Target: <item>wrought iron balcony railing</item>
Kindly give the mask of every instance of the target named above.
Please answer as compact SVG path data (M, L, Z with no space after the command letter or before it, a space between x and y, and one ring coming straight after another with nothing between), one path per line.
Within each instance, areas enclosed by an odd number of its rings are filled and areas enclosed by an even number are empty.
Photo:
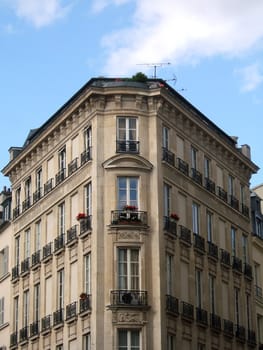
M210 179L206 177L205 180L205 185L204 185L206 189L210 192L215 194L215 182Z
M67 229L67 244L69 244L75 241L76 239L77 241L77 225L72 226L68 231Z
M64 234L60 234L57 238L54 239L54 254L57 253L63 249L65 245L65 236Z
M247 341L250 345L255 346L256 344L256 335L255 331L251 330L248 330L247 335Z
M79 313L81 314L87 311L91 310L91 295L85 294L84 292L84 295L82 295L79 301Z
M18 279L19 277L19 265L17 265L13 267L12 270L12 281L14 281Z
M236 339L237 337L240 341L245 342L246 340L246 331L245 327L238 325L236 325L235 328L235 333Z
M88 217L82 218L83 219L79 220L80 228L80 236L84 235L86 233L91 231L92 229L92 216L90 215L86 216Z
M188 163L187 163L180 158L177 158L177 166L178 170L187 176L189 176L189 167Z
M36 252L32 254L31 259L31 267L33 268L40 264L41 260L40 253L41 255L41 251L39 250L37 251Z
M194 319L194 307L193 305L183 301L181 301L181 314L182 318L184 318L191 321Z
M19 341L22 342L27 341L29 337L28 330L28 326L23 327L21 330L20 328L19 335Z
M231 265L230 257L230 253L223 249L220 249L220 260L221 264L225 266L226 267L230 267Z
M263 301L263 295L262 288L260 286L256 285L255 286L255 296L262 301Z
M205 251L205 239L201 236L198 234L194 233L193 235L194 239L194 248L198 250L200 252L204 253Z
M13 210L13 218L16 219L20 214L20 205L16 206Z
M22 275L26 274L30 272L30 259L29 257L25 259L21 262L21 275Z
M235 210L239 210L239 202L237 198L232 195L230 195L229 198L229 202L232 208L237 209Z
M175 237L176 237L177 233L177 224L175 220L169 217L166 217L165 215L164 220L164 230L169 233Z
M132 225L147 226L147 212L143 211L134 210L128 211L130 210L115 210L111 211L111 225Z
M135 290L115 290L111 291L111 305L114 306L123 306L142 307L146 307L148 304L147 291Z
M66 170L67 169L63 168L61 169L60 169L58 173L57 173L55 177L55 181L56 185L61 184L59 183L63 182L66 177Z
M191 245L191 230L182 225L180 225L179 228L179 235L180 241L188 245Z
M10 347L16 346L18 343L18 333L16 332L14 332L10 334Z
M248 206L246 206L243 202L241 205L241 210L242 214L246 216L247 217L249 217L249 210Z
M49 179L44 185L44 195L45 195L50 192L53 188L53 178Z
M30 208L31 204L31 197L27 197L22 203L22 210L23 212Z
M68 165L68 174L69 176L75 172L78 168L78 158L76 158L72 160Z
M139 145L140 145L139 141L135 141L131 140L130 141L122 140L117 140L116 143L116 152L119 153L139 153Z
M235 256L233 256L232 259L232 269L237 272L240 273L242 273L242 260L239 258Z
M219 186L217 186L217 194L219 198L226 202L227 202L227 193L224 189Z
M243 269L244 274L247 279L252 280L253 276L252 270L252 266L249 264L245 262L244 265L244 271Z
M34 204L41 199L42 195L42 188L38 188L33 194L33 202Z
M53 326L56 326L62 323L63 323L64 319L64 315L63 317L64 312L63 308L61 308L57 310L53 313Z
M43 249L43 255L42 259L45 260L46 260L52 257L52 242L50 242L44 246Z
M166 311L174 315L178 315L179 313L179 302L177 298L170 295L166 295Z
M44 317L41 320L41 330L42 332L46 332L50 330L51 328L51 318L52 316L50 315L48 315Z
M202 176L201 171L200 173L197 169L193 168L191 170L192 173L191 174L192 179L197 183L200 185L202 185Z
M88 148L81 153L81 165L85 164L86 163L92 159L92 151L91 153L92 148L90 147Z
M76 317L77 315L77 302L74 302L66 306L66 320L68 320Z
M175 157L174 153L170 151L166 148L163 147L162 158L162 160L173 166L175 166Z
M213 313L211 313L210 316L210 327L214 330L219 332L220 330L221 332L221 318L217 315Z
M31 324L30 325L30 337L33 337L38 335L40 331L39 326L39 321L36 321Z
M207 311L199 307L197 307L196 310L196 322L202 325L207 326L208 324L208 316Z
M234 333L234 325L232 321L224 319L223 322L223 331L226 336L233 337Z
M207 252L209 257L213 258L217 260L218 258L218 246L215 244L209 241L207 242L208 246L208 252Z

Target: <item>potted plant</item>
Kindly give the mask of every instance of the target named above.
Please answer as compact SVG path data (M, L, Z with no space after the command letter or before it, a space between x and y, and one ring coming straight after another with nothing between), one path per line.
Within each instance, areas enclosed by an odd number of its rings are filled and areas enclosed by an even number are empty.
M170 216L171 219L175 221L178 221L179 220L179 216L175 213L171 213Z
M137 207L132 205L125 205L123 209L127 211L128 210L129 211L133 211L137 210Z
M85 219L87 217L85 213L79 213L76 218L78 221L82 219Z
M83 291L80 295L80 299L83 300L87 298L87 294L84 292Z

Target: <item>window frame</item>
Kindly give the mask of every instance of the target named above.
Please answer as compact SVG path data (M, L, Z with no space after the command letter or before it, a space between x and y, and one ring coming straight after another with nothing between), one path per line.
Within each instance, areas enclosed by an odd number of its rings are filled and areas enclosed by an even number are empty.
M131 205L136 207L137 209L139 206L139 177L137 176L118 176L117 179L117 197L118 209L121 210L127 205ZM122 186L121 184L122 180L125 181L125 187L120 187ZM135 181L136 186L132 188L132 181ZM135 199L132 198L134 193L135 193Z
M117 290L141 290L141 252L139 247L128 247L118 246L117 249ZM134 256L132 256L133 251L136 255L136 260L132 260ZM124 256L121 256L121 252L125 252ZM137 270L137 274L132 272Z

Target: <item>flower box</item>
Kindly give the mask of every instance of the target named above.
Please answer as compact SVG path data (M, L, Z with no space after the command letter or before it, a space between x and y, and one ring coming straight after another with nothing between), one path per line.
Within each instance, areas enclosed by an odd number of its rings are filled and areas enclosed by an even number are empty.
M128 210L133 211L137 210L137 207L132 205L125 205L123 208L124 210Z
M175 213L172 213L170 216L171 219L178 221L179 220L179 216Z
M84 213L79 213L76 218L78 220L86 218L88 216Z

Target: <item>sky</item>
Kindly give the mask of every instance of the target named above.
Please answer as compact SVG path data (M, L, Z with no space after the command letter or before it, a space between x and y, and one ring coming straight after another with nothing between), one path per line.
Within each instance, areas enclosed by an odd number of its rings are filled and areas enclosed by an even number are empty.
M0 158L0 170L9 163L9 147L22 146L30 130L39 127L51 116L77 91L92 77L129 77L141 71L152 79L156 65L156 76L165 80L191 103L229 135L238 137L238 145L248 144L251 148L252 161L261 168L257 174L252 176L251 187L263 183L263 157L261 153L263 138L263 0L256 0L117 0L0 0ZM10 186L9 179L0 174L0 190L5 186Z

